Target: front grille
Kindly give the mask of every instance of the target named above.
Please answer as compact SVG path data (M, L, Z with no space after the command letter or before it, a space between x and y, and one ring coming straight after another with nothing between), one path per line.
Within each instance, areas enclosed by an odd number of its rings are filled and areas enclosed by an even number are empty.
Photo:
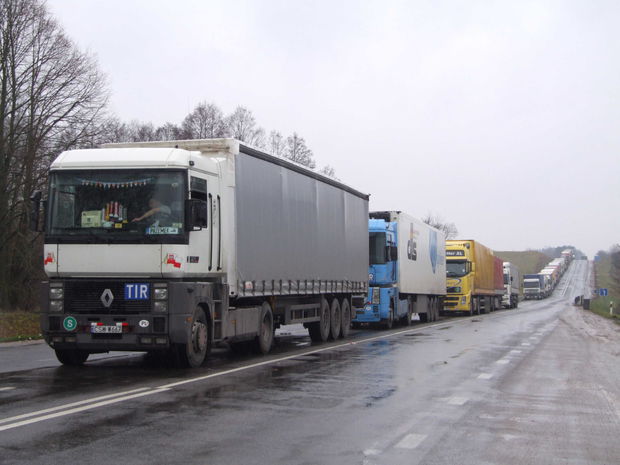
M151 311L151 296L146 300L124 300L124 293L125 284L132 281L79 281L65 281L64 288L64 309L66 313L84 313L107 314L115 313L132 314L142 313ZM106 289L110 290L113 296L112 304L106 308L101 301L101 296Z

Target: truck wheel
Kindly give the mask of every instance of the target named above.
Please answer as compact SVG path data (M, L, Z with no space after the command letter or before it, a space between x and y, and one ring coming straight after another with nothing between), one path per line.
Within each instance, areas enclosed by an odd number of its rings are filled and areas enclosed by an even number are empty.
M330 309L326 299L321 297L320 312L320 321L311 323L308 326L309 333L310 337L313 342L323 342L327 341L330 333Z
M192 323L188 330L187 339L187 343L183 344L176 344L174 348L178 366L195 368L200 366L205 362L210 345L208 320L203 309L199 306L195 308L192 319Z
M270 352L273 342L274 337L273 314L270 306L266 301L262 305L260 321L259 333L255 340L255 346L257 353L266 354Z
M330 308L330 339L335 340L339 338L341 329L342 319L341 309L340 304L337 298L333 298Z
M405 323L404 321L405 326L411 326L412 322L413 310L413 304L414 303L410 302L408 304L408 311L406 316L405 317Z
M55 352L57 358L63 365L76 366L82 366L89 356L89 352L83 350L75 349L56 349Z
M350 332L351 324L351 309L348 298L343 298L341 305L341 321L340 336L343 338L347 338Z
M386 329L390 329L393 327L394 321L394 312L393 303L391 303L390 306L388 317L385 321L384 319L384 325Z

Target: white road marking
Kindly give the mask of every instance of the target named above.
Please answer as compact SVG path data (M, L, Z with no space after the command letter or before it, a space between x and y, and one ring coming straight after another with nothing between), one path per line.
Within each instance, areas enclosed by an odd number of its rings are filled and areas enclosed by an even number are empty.
M375 449L368 449L363 451L363 454L367 456L376 456L381 454L381 450Z
M478 379L487 379L487 380L492 378L493 376L492 374L488 373L481 373L478 377Z
M14 388L16 387L8 386L6 387L0 387L0 392L3 391L8 391L16 389Z
M141 388L137 389L106 395L72 403L32 412L3 419L0 419L0 424L6 423L44 414L60 410L74 407L90 403L96 402L115 397L132 394L134 393L148 390L150 388Z
M21 421L2 426L0 426L0 432L3 431L34 423L54 418L61 417L104 406L136 398L166 391L168 389L155 389L150 391L142 392L131 395L121 397L117 397L112 399L67 410Z
M399 442L395 446L396 448L415 449L426 439L427 435L411 433L407 435Z
M516 350L511 350L510 353L518 354L522 352L523 351L519 350L514 349Z
M532 336L528 339L532 340L536 340L538 338L536 336Z
M393 337L403 334L424 331L434 327L454 325L454 321L448 321L411 329L403 330L383 335L358 340L344 342L339 344L294 354L223 371L155 387L145 387L97 397L59 406L23 414L8 418L0 419L0 425L10 423L0 427L0 431L59 417L69 415L74 413L128 400L138 397L161 393L175 387L246 370L262 366L266 366L312 354L335 350L347 346L351 346ZM18 421L30 417L37 417L24 421ZM44 415L51 412L58 412L56 414ZM102 400L115 398L106 402ZM73 408L80 405L85 407ZM465 322L470 318L461 320Z
M523 346L528 346L532 345L528 342L524 342L520 344Z
M500 364L507 364L511 361L508 359L500 359L495 362L495 363Z
M451 405L459 405L457 406L463 405L470 399L466 397L450 397L448 400L448 404Z

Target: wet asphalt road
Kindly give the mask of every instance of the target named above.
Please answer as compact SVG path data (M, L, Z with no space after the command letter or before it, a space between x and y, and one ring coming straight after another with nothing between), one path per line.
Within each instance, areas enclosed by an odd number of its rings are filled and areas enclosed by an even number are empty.
M194 371L167 368L138 354L111 354L88 362L84 368L60 367L49 348L41 344L0 346L0 464L110 463L273 464L620 464L620 333L616 325L572 306L573 296L582 294L587 272L586 261L575 261L551 299L521 303L518 309L387 331L360 330L350 340L315 346L301 330L280 336L277 348L268 357L238 356L218 349L206 367Z

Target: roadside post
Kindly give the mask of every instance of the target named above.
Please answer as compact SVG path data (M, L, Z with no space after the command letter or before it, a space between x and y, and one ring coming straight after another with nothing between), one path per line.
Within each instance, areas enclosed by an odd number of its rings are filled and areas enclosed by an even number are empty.
M610 315L613 316L613 301L610 301L609 306Z

